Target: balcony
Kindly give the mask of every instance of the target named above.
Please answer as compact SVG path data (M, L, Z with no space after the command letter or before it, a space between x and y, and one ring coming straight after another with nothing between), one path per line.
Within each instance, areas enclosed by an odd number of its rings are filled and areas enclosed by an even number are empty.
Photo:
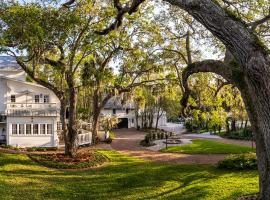
M24 117L31 116L29 117L36 116L50 116L54 117L59 116L60 113L59 110L55 109L40 110L36 109L9 109L6 111L6 115L10 117L10 116L17 117Z
M42 110L47 109L57 109L57 104L55 103L7 103L7 109L38 109Z
M22 103L7 103L7 109L5 113L3 113L7 116L15 116L19 117L30 116L59 116L60 112L58 108L56 103L28 103L30 104Z

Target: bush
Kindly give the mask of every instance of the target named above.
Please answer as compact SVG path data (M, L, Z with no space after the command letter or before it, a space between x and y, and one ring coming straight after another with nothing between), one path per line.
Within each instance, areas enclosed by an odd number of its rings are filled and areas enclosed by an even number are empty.
M157 134L155 133L153 133L152 138L154 140L158 139L157 138Z
M160 140L160 132L157 132L157 139Z
M163 132L161 132L161 139L164 139L165 137L165 133Z
M41 152L52 151L56 151L57 149L57 147L29 147L31 148L27 148L25 149L29 152L35 152L36 151Z
M221 132L219 135L226 138L233 139L249 140L252 140L253 136L252 135L252 130L249 128L245 129L239 130L238 131L226 132Z
M112 143L113 139L110 137L109 137L105 140L104 141L105 143L110 144Z
M257 158L255 153L249 153L247 154L231 155L227 157L223 160L218 162L218 163L217 167L223 169L231 169L242 170L249 169L256 170L257 168Z
M193 129L193 125L191 121L186 121L184 125L188 132L192 132L194 128Z
M145 140L144 138L146 144L149 144L151 140L151 138L150 134L146 134L145 136Z

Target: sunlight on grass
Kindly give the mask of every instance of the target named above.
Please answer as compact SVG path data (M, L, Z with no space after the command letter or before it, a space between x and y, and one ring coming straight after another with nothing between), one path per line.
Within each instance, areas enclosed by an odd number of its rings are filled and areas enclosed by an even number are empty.
M258 191L258 179L256 171L231 171L219 170L212 166L202 165L188 165L166 164L156 163L126 156L113 151L101 151L112 160L105 166L99 168L85 171L65 171L53 170L40 166L29 159L24 155L20 155L0 154L0 192L2 192L1 199L5 200L44 199L58 199L62 200L71 199L90 199L101 200L108 199L112 200L125 199L153 199L208 200L236 199L239 195L254 193Z
M194 143L181 146L176 146L168 147L168 149L164 149L161 151L166 152L178 152L192 154L238 154L242 153L255 152L255 150L250 147L246 146L242 146L233 144L226 144L221 142L206 140L197 139L192 141Z

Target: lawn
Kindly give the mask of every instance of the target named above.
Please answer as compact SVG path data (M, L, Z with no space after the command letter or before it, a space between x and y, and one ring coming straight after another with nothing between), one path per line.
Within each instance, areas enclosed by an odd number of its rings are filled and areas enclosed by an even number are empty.
M255 152L255 150L250 147L237 145L233 144L227 144L220 142L208 140L195 139L197 140L193 140L193 143L191 144L180 146L176 146L168 147L168 149L164 149L161 151L168 152L178 152L190 154L238 154L242 153Z
M162 164L145 161L125 156L115 152L109 151L102 152L107 155L112 161L101 168L84 171L68 171L54 170L43 167L30 160L27 156L23 155L0 154L0 184L1 200L43 199L58 200L66 200L70 199L83 200L93 199L94 200L121 200L154 199L203 200L231 200L236 199L239 195L254 193L258 192L258 177L256 171L233 171L219 170L212 166L202 165L190 165Z

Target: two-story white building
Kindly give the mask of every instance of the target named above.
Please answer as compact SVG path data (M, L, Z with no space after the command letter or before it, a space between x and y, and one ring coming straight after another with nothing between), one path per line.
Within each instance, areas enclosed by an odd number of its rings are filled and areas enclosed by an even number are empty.
M117 127L118 128L136 128L138 123L141 128L142 124L141 112L139 109L138 116L138 121L136 121L134 105L132 101L132 100L123 104L121 102L121 98L119 97L115 97L108 101L108 102L102 110L101 113L104 115L117 117L119 119L119 123ZM158 124L158 126L166 126L167 122L167 117L166 112L163 112L159 119ZM155 126L157 117L157 113L154 113L153 124L153 126Z
M59 110L60 106L59 101L55 94L48 89L38 84L27 82L25 73L16 62L13 57L7 56L0 56L0 142L9 145L21 147L31 147L35 146L50 147L54 147L58 146L57 124L59 127Z

